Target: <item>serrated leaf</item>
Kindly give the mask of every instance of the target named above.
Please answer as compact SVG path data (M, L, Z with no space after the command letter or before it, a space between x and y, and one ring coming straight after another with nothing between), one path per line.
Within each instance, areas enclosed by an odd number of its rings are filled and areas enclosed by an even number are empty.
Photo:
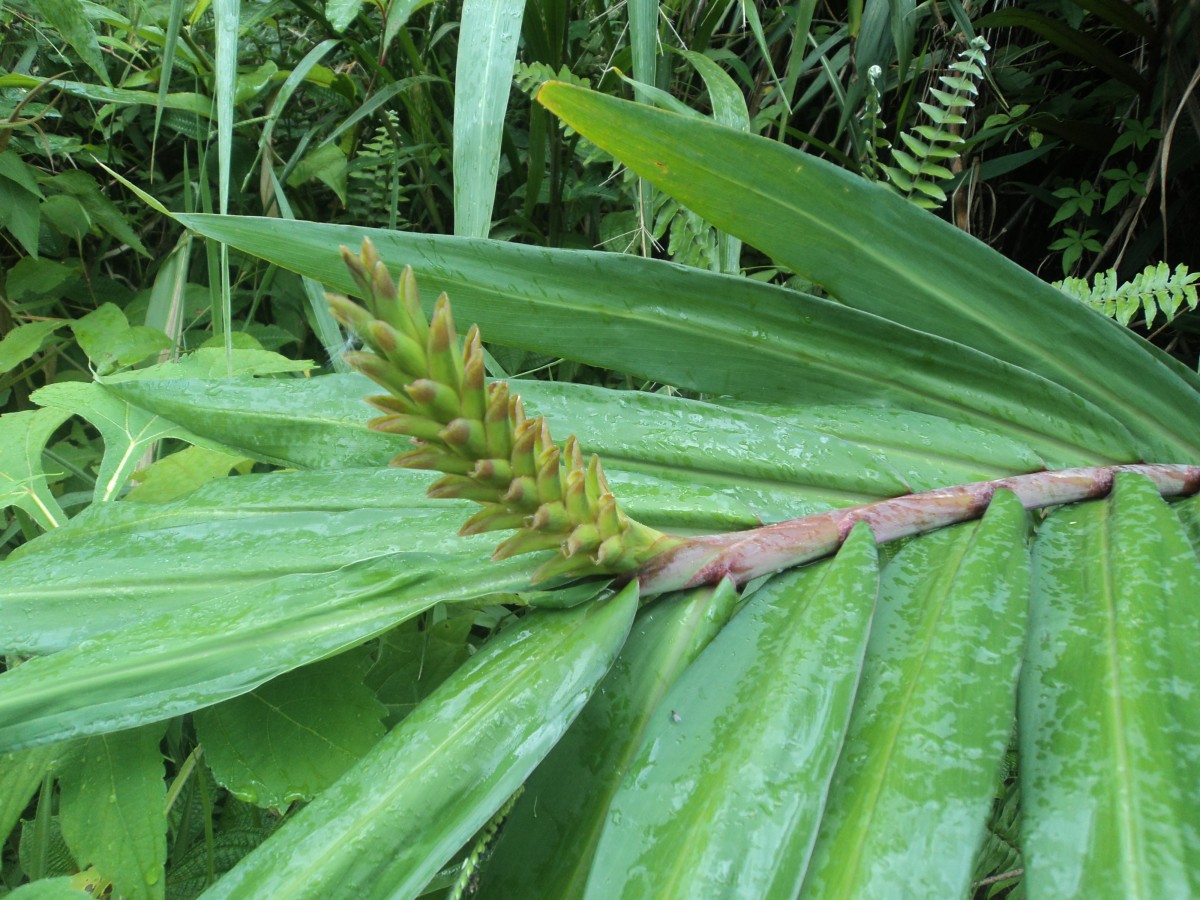
M868 529L857 527L835 559L784 573L757 591L672 688L661 705L675 714L657 718L611 806L585 897L795 897L800 886L857 687L878 581L875 545Z
M125 731L94 736L80 742L60 775L60 817L63 833L76 858L85 864L92 864L124 896L132 898L162 898L165 893L166 830L164 765L159 746L164 730L160 724Z
M308 800L330 785L365 754L385 733L381 720L385 710L362 681L363 669L360 655L344 654L282 675L241 696L197 712L194 717L197 734L216 779L240 799L263 807L284 809L295 800Z
M375 659L364 681L387 710L386 725L390 728L407 716L423 699L470 657L471 649L468 644L474 616L469 613L461 615L452 615L442 621L418 627L418 620L413 620L391 630L379 640Z
M1186 897L1200 893L1200 830L1196 827L1200 798L1200 712L1194 698L1200 695L1200 622L1195 601L1200 595L1200 564L1177 519L1149 483L1137 476L1118 474L1111 498L1064 508L1049 515L1035 542L1031 631L1021 683L1019 732L1025 877L1030 896Z
M1016 682L1024 642L1029 583L1027 539L1028 516L1014 495L1000 491L982 520L927 535L907 544L885 568L859 692L804 885L804 897L884 897L895 887L895 872L905 871L905 884L916 896L941 897L967 896L973 860L992 802L997 769L1011 734Z

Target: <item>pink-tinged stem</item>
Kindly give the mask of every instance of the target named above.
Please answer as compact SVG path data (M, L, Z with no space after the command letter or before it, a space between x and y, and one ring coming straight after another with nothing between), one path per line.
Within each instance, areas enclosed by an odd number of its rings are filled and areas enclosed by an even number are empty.
M1131 472L1150 478L1162 496L1186 495L1200 491L1200 466L1148 464L1070 469L1035 473L947 487L844 509L833 510L741 532L690 538L652 558L637 574L643 591L647 595L712 583L728 577L739 583L830 555L838 549L858 522L867 522L879 543L924 533L982 516L998 488L1012 491L1027 510L1104 497L1110 492L1116 472Z

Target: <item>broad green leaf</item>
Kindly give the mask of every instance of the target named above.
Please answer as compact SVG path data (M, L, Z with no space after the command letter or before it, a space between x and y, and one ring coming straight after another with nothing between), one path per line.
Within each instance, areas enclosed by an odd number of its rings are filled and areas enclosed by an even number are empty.
M43 409L10 413L0 416L0 510L13 505L27 512L42 529L56 528L66 522L67 517L47 486L47 473L43 470L42 454L51 436L69 416L64 411Z
M36 8L38 15L59 32L84 63L106 84L111 84L100 48L97 34L88 17L83 4L80 0L39 0Z
M37 182L37 170L26 163L16 151L3 149L0 153L0 178L14 183L39 200L44 198L42 192Z
M386 733L381 723L384 708L363 683L363 661L355 653L342 655L289 672L243 695L197 712L194 719L198 739L205 749L205 757L217 780L239 798L263 807L285 809L296 799L308 800L333 783Z
M71 324L77 340L100 376L110 374L117 369L137 363L149 356L171 346L170 340L162 331L144 326L130 326L124 312L113 303L105 303Z
M78 861L96 866L102 876L112 881L115 891L128 898L163 898L165 886L166 830L164 765L159 746L165 728L156 724L140 728L90 737L75 746L71 762L60 774L60 820L64 836Z
M509 626L444 683L346 775L293 818L204 895L208 900L224 897L414 896L522 783L571 723L611 664L627 634L638 604L635 582L614 597L567 611L539 611Z
M17 240L32 260L37 261L40 239L40 203L37 197L12 181L4 178L0 178L0 227L8 230Z
M86 211L78 200L66 194L57 194L48 198L41 204L40 213L51 226L76 243L80 242L91 232L92 222Z
M57 298L79 280L80 272L78 268L45 258L30 258L26 257L18 260L7 272L5 286L7 299L15 303L31 304L46 298Z
M1195 698L1200 695L1200 621L1195 603L1200 594L1200 564L1178 521L1150 484L1135 476L1118 474L1113 495L1105 500L1063 508L1049 515L1035 542L1031 630L1021 684L1019 730L1025 882L1030 896L1114 896L1148 898L1195 896L1200 890L1200 709Z
M1028 446L1054 467L1134 460L1138 455L1126 431L1111 417L1047 381L970 349L828 301L743 279L614 254L567 251L297 221L177 214L176 218L187 227L348 293L355 289L334 247L358 245L369 236L389 266L412 265L428 298L445 289L453 300L457 322L478 324L486 340L579 360L702 392L768 402L885 403L970 424Z
M171 589L138 596L144 607L132 622L108 631L92 629L85 640L50 655L35 657L0 675L0 753L81 735L97 734L161 720L246 693L273 677L356 645L439 603L465 602L493 592L512 593L528 590L538 560L516 559L497 564L465 542L459 554L398 551L315 574L284 575L242 590L211 590L198 601L159 615L155 607L172 607Z
M859 692L804 885L804 897L883 897L896 889L896 872L904 872L905 890L918 897L968 896L974 857L992 803L998 766L1011 735L1017 675L1023 649L1029 592L1028 516L1011 493L999 492L982 521L945 529L909 543L885 568Z
M563 83L550 82L542 88L538 99L576 130L717 227L739 237L827 289L844 303L915 329L948 338L1038 374L1091 401L1125 425L1136 436L1142 453L1159 462L1194 458L1200 448L1200 377L1105 317L1083 310L1077 303L964 232L916 207L886 188L777 142L620 100Z
M137 472L137 486L126 495L126 501L160 503L185 496L202 485L214 480L225 477L234 467L252 462L246 458L202 447L192 446L165 457Z
M115 203L107 197L94 176L77 168L47 179L46 184L78 200L94 224L120 241L130 246L141 255L149 257L149 251L145 248L136 231Z
M785 573L762 587L694 662L661 702L668 715L655 717L642 749L613 801L587 887L586 897L794 897L799 890L855 695L878 585L876 550L868 528L857 528L835 559Z
M1047 467L1045 462L1027 447L1007 438L955 421L892 408L837 406L787 406L775 404L733 404L735 405L857 444L884 458L905 480L914 492L975 481L989 480L1015 474L1039 471Z
M642 610L618 659L571 728L525 785L525 792L513 810L481 876L480 895L490 897L582 897L599 835L609 814L609 805L654 720L671 715L661 705L662 697L726 623L738 598L731 582L723 582L716 588L703 588L667 597Z
M502 134L526 0L464 0L462 7L454 90L453 167L454 234L470 238L485 238L489 236L498 176Z

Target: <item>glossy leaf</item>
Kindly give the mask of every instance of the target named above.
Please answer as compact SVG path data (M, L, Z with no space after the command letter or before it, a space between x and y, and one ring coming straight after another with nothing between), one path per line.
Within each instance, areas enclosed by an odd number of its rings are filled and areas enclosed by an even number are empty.
M250 605L255 589L273 593L318 576L336 584L338 571L360 562L395 557L398 568L406 558L421 571L443 560L452 565L467 565L483 577L504 572L486 561L496 542L494 535L460 538L457 530L476 507L468 502L428 499L428 473L395 469L336 469L317 473L280 473L235 477L212 482L183 499L160 504L119 503L90 508L64 527L20 547L0 567L5 588L0 594L0 653L51 654L100 634L237 595ZM753 524L753 514L708 488L659 483L645 478L624 483L621 488L638 511L672 516L712 527Z
M197 712L194 718L197 738L205 749L205 757L217 780L239 798L263 807L285 809L296 799L308 800L334 782L385 734L381 721L385 709L363 683L363 660L357 654L343 654L284 674L243 695Z
M1101 315L1091 314L1060 292L949 223L919 210L890 190L781 143L620 100L563 83L550 82L539 93L539 101L596 144L722 230L730 232L825 288L845 303L915 329L943 336L1041 375L1098 405L1136 435L1142 453L1163 462L1192 458L1200 448L1200 377Z
M357 765L204 894L206 900L224 897L414 896L513 793L564 732L610 666L626 636L637 607L637 587L632 584L613 598L567 611L540 611L510 626L437 689Z
M876 897L894 892L899 871L906 889L919 896L952 897L968 895L974 854L991 807L999 762L1010 739L1029 592L1028 516L1014 495L1002 491L994 498L983 520L929 534L906 545L884 570L860 688L803 890L804 897Z
M759 590L676 683L661 704L670 714L655 718L641 751L613 801L587 888L586 897L644 896L648 897L795 896L805 869L854 698L878 586L875 548L868 528L858 528L834 560L784 573Z
M165 728L158 726L147 727L94 736L78 743L74 750L73 764L65 766L60 775L60 821L63 833L77 861L94 865L124 898L161 898L165 895L166 829L164 766L159 745Z
M683 592L656 602L641 611L618 659L572 727L527 782L525 792L511 813L489 862L483 869L479 889L481 896L519 898L539 896L581 897L612 799L634 759L652 722L671 715L661 704L663 696L730 618L738 594L730 581L715 587Z
M1110 499L1060 509L1049 516L1035 543L1032 618L1020 698L1022 826L1026 884L1031 896L1184 897L1200 892L1200 754L1200 709L1194 700L1200 693L1200 620L1195 611L1200 592L1200 564L1175 516L1147 482L1134 476L1119 475Z
M179 214L175 217L187 227L348 293L355 288L333 249L340 244L357 246L369 236L389 267L413 266L427 299L444 289L453 299L456 320L477 323L488 340L613 368L676 386L755 401L888 404L964 422L1025 444L1054 467L1131 460L1138 455L1126 431L1111 417L1049 382L972 350L832 302L751 281L615 254L552 250L517 245L295 221Z
M781 416L736 410L681 398L560 383L512 382L531 414L544 414L560 435L576 434L585 452L600 454L607 470L648 475L664 481L727 492L746 501L764 518L790 517L807 511L908 492L908 485L876 453L822 433L794 426ZM324 468L382 464L408 447L404 438L367 431L363 425L377 413L361 399L379 388L362 376L329 376L317 379L215 383L197 380L111 383L110 391L141 408L196 428L210 438L276 464Z
M211 590L189 604L174 609L170 586L160 593L138 593L142 607L109 630L92 628L85 639L50 655L31 659L0 675L0 752L87 734L96 734L161 720L246 693L271 678L360 643L439 603L464 602L492 592L512 593L529 589L533 564L522 559L496 564L465 541L458 553L396 551L314 574L281 575L248 588ZM63 609L64 614L81 608L76 603Z

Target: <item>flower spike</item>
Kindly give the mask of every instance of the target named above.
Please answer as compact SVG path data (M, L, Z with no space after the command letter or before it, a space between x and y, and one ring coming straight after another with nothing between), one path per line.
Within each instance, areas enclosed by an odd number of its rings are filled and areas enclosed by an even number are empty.
M327 295L333 315L364 342L366 351L345 354L347 362L389 392L367 400L385 414L369 422L373 430L410 436L415 447L391 460L397 466L440 471L444 475L427 491L431 497L473 500L484 507L461 528L464 535L503 529L517 532L497 547L495 559L555 548L560 552L538 570L536 578L631 573L654 556L683 542L637 522L622 512L612 494L597 456L587 461L574 435L559 447L543 417L527 418L522 402L504 382L486 383L482 343L478 328L473 325L462 342L456 333L449 297L441 294L428 321L420 304L415 276L410 266L394 281L372 243L365 238L359 256L343 246L341 254L366 307L340 295Z

